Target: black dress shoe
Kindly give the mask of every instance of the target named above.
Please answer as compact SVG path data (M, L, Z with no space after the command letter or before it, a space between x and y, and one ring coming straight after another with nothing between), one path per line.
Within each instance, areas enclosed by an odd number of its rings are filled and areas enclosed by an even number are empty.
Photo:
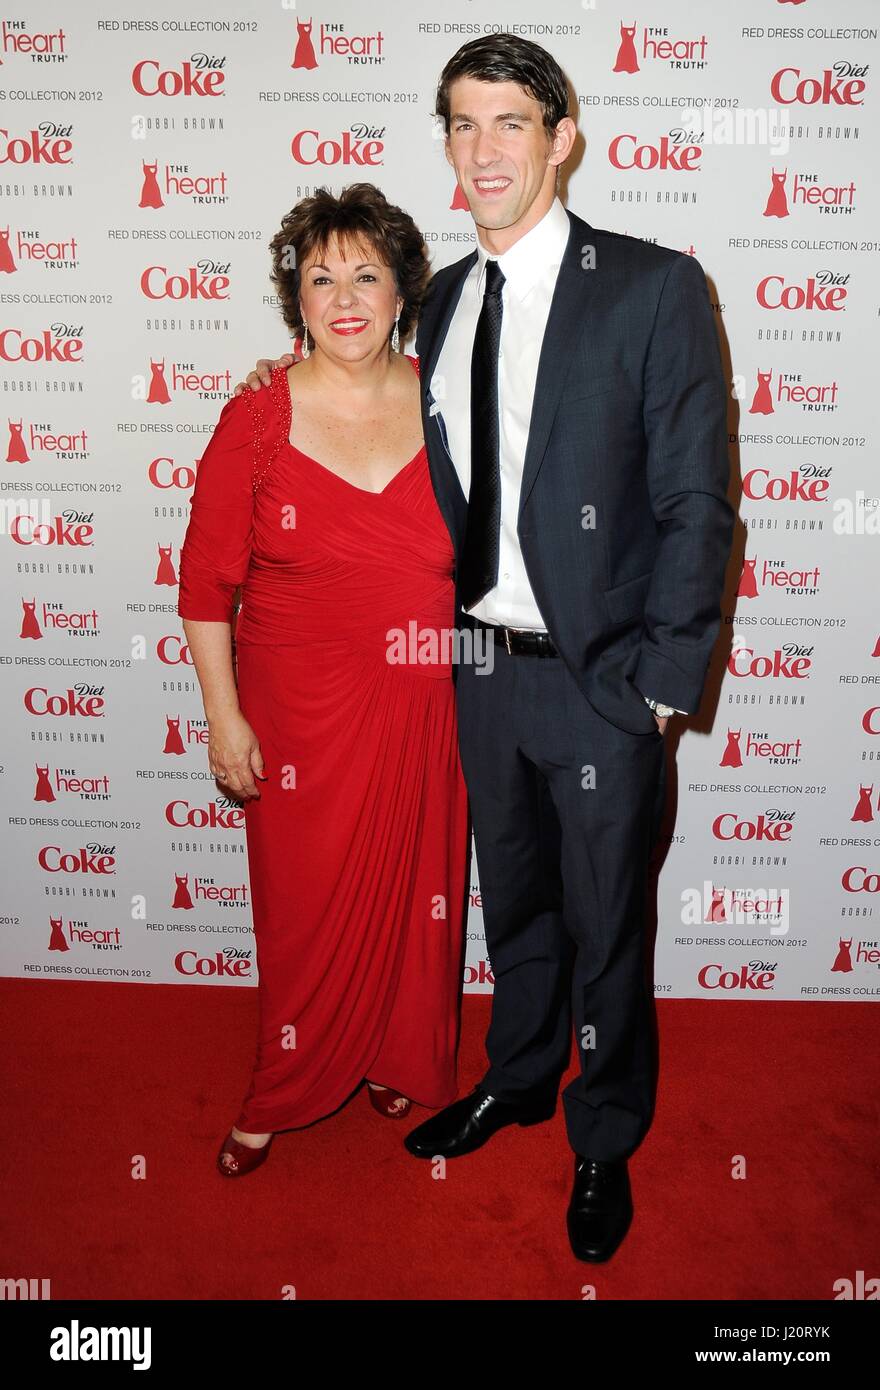
M629 1227L633 1213L632 1199L626 1160L598 1161L575 1155L575 1173L573 1190L567 1214L567 1227L572 1250L578 1259L591 1262L602 1262L610 1258L621 1242Z
M552 1117L555 1107L555 1098L526 1098L518 1102L498 1100L478 1085L471 1094L445 1108L411 1131L404 1139L405 1148L413 1155L429 1159L439 1156L450 1158L465 1155L479 1148L495 1133L502 1128L515 1123L524 1126L535 1124Z

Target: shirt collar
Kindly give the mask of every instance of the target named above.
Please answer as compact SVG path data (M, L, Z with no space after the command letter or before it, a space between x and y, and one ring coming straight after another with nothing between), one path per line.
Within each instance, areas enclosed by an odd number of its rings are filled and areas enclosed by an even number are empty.
M557 195L541 220L520 238L504 253L494 256L477 241L477 296L483 298L486 261L492 258L497 261L511 292L521 301L525 298L541 275L551 270L556 271L561 264L570 233L570 223L565 209Z

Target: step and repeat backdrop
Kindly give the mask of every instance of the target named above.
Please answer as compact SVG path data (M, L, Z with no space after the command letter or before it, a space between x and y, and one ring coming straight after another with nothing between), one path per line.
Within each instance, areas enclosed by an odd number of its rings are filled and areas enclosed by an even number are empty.
M221 796L207 766L207 731L196 677L176 610L179 555L199 460L227 397L257 359L290 349L269 278L268 243L289 207L316 188L369 179L416 217L437 268L470 253L476 238L432 113L437 76L452 52L477 34L506 29L536 40L557 56L571 79L581 139L562 190L565 203L591 223L695 255L705 270L729 379L732 491L740 513L717 650L700 714L671 727L669 801L660 847L655 984L660 995L715 998L870 998L880 994L880 483L878 471L878 6L874 0L745 0L738 6L654 0L602 3L445 0L153 4L147 9L82 0L0 10L0 343L2 350L3 781L5 866L0 907L0 969L5 975L253 986L258 979L242 808ZM475 860L470 888L466 991L491 991Z

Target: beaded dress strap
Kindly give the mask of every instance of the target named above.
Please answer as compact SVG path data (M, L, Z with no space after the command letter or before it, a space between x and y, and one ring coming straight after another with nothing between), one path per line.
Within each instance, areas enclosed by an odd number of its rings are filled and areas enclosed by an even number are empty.
M254 452L252 479L252 492L256 493L289 433L290 415L290 398L285 369L275 369L270 386L255 392L248 388L245 395L252 423ZM287 396L287 410L285 414L284 401Z

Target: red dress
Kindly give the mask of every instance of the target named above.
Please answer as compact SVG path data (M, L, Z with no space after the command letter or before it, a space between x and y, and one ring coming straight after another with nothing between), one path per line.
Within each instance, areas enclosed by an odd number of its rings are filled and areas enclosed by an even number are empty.
M231 622L234 590L244 584L235 630L238 701L260 744L268 779L244 809L260 995L259 1039L252 1080L235 1125L245 1133L273 1132L309 1124L338 1108L366 1077L434 1108L454 1100L463 943L467 802L459 758L448 638L434 647L439 660L422 664L395 632L450 634L454 622L453 547L433 492L424 445L379 494L352 485L290 444L291 401L285 368L277 368L270 387L228 399L199 466L179 568L179 616Z

